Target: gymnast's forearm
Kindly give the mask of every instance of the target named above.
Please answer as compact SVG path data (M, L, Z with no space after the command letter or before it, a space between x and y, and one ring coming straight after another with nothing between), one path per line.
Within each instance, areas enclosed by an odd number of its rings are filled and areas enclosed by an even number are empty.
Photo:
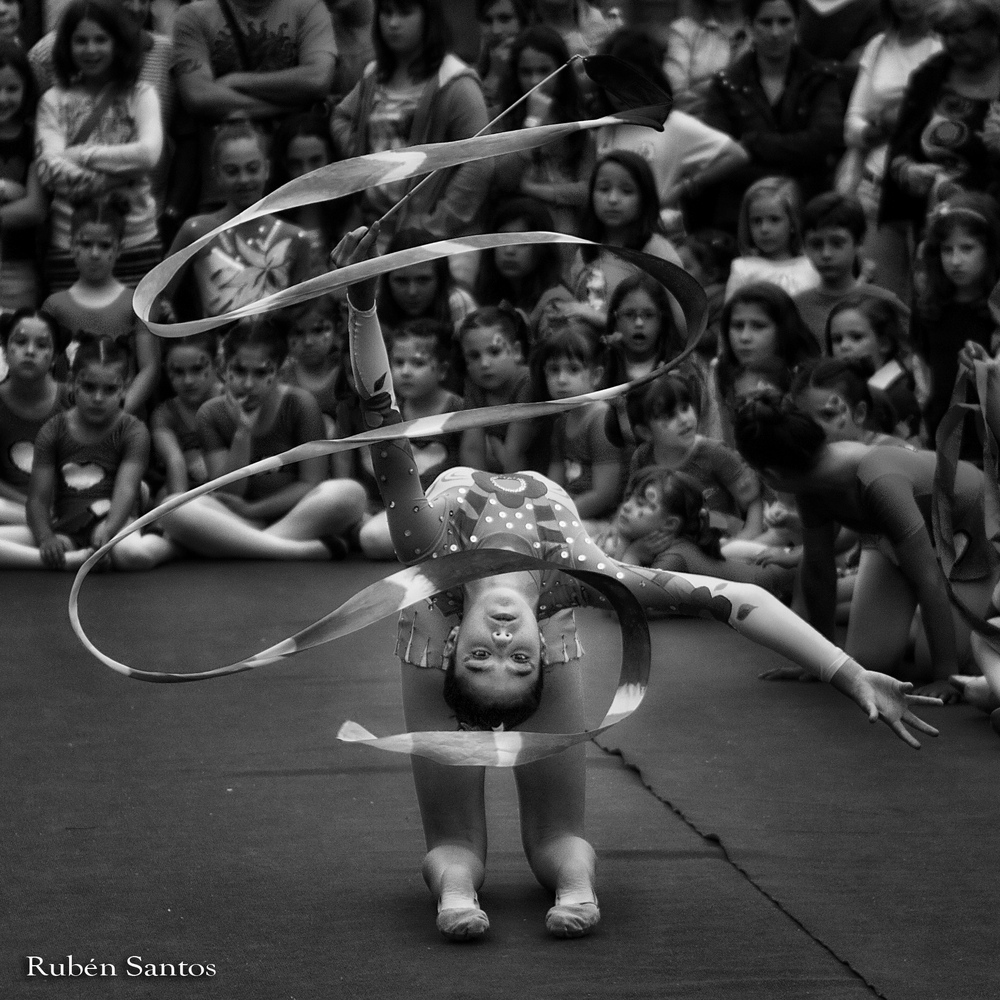
M782 655L820 679L827 682L850 657L762 587L695 575L619 565L619 571L625 574L622 580L648 610L692 615L704 611L753 641Z

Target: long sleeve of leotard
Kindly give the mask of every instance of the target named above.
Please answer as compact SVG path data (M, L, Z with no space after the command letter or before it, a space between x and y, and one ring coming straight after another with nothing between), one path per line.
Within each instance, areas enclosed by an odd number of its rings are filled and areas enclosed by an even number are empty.
M376 480L386 508L390 534L397 557L407 566L422 561L440 537L444 527L443 513L430 506L424 491L409 441L402 438L372 445L370 449ZM349 305L350 313L348 330L351 364L367 430L401 422L402 418L395 399L388 356L375 308L361 311Z
M794 579L794 571L778 565L759 566L738 560L716 559L707 555L693 543L681 542L657 557L652 564L652 568L678 571L760 586L777 596L790 593Z
M632 566L604 557L597 565L598 569L611 575L626 585L648 612L696 617L709 615L760 645L779 653L820 679L827 682L849 659L847 654L819 633L773 595L759 586L703 576ZM578 561L577 566L587 565Z

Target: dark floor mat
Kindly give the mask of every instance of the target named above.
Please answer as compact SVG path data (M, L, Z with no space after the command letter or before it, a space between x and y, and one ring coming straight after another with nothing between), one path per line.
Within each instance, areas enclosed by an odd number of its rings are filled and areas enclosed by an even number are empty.
M814 683L756 681L760 668L777 660L706 622L681 622L654 626L654 646L662 660L641 710L600 740L639 770L645 783L703 834L718 838L729 857L756 885L886 997L910 1000L980 1000L1000 994L996 947L1000 926L996 904L995 825L1000 811L1000 744L984 716L966 705L932 709L920 713L942 731L938 740L922 738L924 749L913 753L882 725L870 726L858 709L831 689Z
M850 1000L874 994L822 941L873 979L862 948L844 930L891 909L894 926L877 927L887 943L919 930L929 954L964 918L955 903L924 909L924 860L942 857L956 843L955 828L939 822L933 769L964 745L952 738L921 757L867 727L823 689L772 688L751 680L764 656L700 625L655 625L658 661L650 702L625 730L621 744L659 794L684 808L702 832L720 834L724 846L780 905L775 905L731 864L723 852L650 794L617 756L591 749L588 817L600 861L602 925L587 941L555 942L542 929L547 896L535 885L520 850L510 774L490 774L491 872L481 898L493 921L488 940L473 946L446 945L435 932L432 903L419 877L422 837L406 758L336 743L336 726L351 717L381 734L399 731L401 715L390 622L256 673L195 685L151 685L118 677L81 650L64 615L70 578L44 573L7 574L3 578L6 627L0 686L4 868L0 996L272 1000L421 997L821 998ZM358 563L323 566L191 562L132 577L111 574L87 581L83 618L98 646L136 666L188 669L217 665L271 643L324 613L386 569ZM96 982L24 975L29 954L53 963L112 963L119 975ZM964 709L944 714L968 730L964 744L982 772L995 748ZM596 663L612 663L614 624L599 618L585 627ZM913 839L893 845L868 813L888 812ZM615 679L595 669L591 692L597 718ZM704 664L707 656L732 659L734 648L750 657L746 670ZM973 797L954 781L950 813L969 812ZM178 975L180 963L216 966L211 979ZM916 974L891 996L930 996ZM175 976L129 976L127 972L170 963ZM884 964L893 978L909 957L900 951ZM803 869L804 841L822 858ZM852 788L837 776L857 764ZM882 876L862 890L861 870ZM802 896L820 912L788 905Z

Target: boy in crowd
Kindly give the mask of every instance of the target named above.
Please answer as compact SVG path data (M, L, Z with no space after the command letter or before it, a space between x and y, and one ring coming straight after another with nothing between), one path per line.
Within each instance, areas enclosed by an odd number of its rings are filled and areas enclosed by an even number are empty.
M834 306L848 297L860 292L891 302L899 311L903 328L908 329L909 309L894 293L878 286L866 283L860 273L859 250L865 237L866 221L861 203L856 198L831 191L815 197L806 204L803 213L803 249L821 277L821 285L793 296L803 320L821 348L825 351L827 318Z

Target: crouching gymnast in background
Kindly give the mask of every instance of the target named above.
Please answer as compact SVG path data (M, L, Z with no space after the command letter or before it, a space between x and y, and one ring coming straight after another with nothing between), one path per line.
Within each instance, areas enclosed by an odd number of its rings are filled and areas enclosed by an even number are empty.
M909 695L911 685L865 670L766 591L749 585L629 566L607 557L588 535L568 493L539 473L489 474L466 467L441 474L424 494L407 439L371 446L374 468L388 512L389 527L397 557L407 566L477 547L509 550L540 559L552 568L493 575L441 594L401 614L398 645L406 726L409 732L520 727L530 718L532 730L554 734L584 730L583 660L571 609L578 606L607 606L596 592L558 570L562 567L586 568L621 581L649 611L682 615L709 614L753 640L792 659L855 701L873 722L880 717L910 746L919 745L904 725L933 736L937 732L910 712L913 703L940 704L937 700ZM544 921L556 938L589 934L600 918L595 887L595 852L584 836L585 745L581 742L563 752L513 768L520 804L522 839L532 872L555 897ZM450 940L476 939L490 927L476 895L484 880L487 842L483 766L448 766L416 755L413 772L427 846L422 873L438 904L437 927ZM350 350L357 387L369 427L400 421L374 301L375 283L367 280L350 287ZM376 230L349 233L332 255L338 267L373 257Z

